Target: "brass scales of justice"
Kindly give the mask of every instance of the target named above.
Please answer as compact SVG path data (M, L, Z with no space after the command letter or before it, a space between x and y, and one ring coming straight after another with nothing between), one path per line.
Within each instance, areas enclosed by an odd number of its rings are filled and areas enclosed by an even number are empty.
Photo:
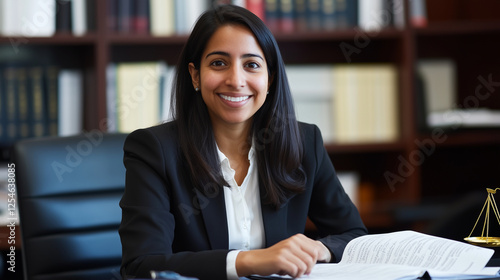
M492 211L500 227L500 214L496 203L493 195L496 194L497 190L500 190L500 188L490 189L491 188L486 188L488 195L486 200L473 228L468 237L464 238L464 240L472 244L484 247L500 247L500 237L493 237L489 236L489 224L491 216ZM471 237L483 214L484 211L485 215L481 236Z

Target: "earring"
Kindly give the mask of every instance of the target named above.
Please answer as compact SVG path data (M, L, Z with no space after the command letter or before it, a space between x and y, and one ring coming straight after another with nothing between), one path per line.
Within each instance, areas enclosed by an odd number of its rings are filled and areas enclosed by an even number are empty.
M266 94L269 94L269 92L268 90Z
M200 90L197 86L195 89L196 93L197 92Z

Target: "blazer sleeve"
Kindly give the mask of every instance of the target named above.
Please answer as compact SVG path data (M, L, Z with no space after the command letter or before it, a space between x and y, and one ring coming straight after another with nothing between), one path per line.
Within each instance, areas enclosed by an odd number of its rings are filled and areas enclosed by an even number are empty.
M357 237L367 234L367 230L363 223L356 207L345 192L338 178L332 162L324 146L320 131L317 126L312 126L314 130L306 134L306 143L311 144L305 148L315 155L315 163L309 166L315 166L315 169L310 171L309 177L313 176L313 188L308 216L318 229L319 233L323 238L318 239L328 247L332 254L332 262L336 262L340 261L344 250L348 242Z
M124 145L124 164L126 168L126 185L124 194L120 202L122 210L122 221L119 229L122 245L122 263L121 272L124 279L143 278L150 278L150 270L168 270L175 271L182 275L196 277L200 279L226 279L226 257L229 250L204 250L197 252L174 252L173 248L175 224L175 217L170 207L174 207L171 196L174 187L172 183L177 175L168 170L176 170L178 163L177 144L173 139L170 143L164 139L159 139L158 133L154 133L147 129L132 132L127 138Z

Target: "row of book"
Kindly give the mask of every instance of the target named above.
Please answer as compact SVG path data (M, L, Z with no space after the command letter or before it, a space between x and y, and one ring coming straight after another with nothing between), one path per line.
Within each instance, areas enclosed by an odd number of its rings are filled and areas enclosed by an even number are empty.
M163 121L171 119L170 108L172 81L175 74L175 67L168 65L161 61L154 61L150 62L136 62L114 63L107 66L107 88L106 92L107 106L108 131L113 132L122 132L127 133L136 129L156 125Z
M82 131L83 125L83 76L81 70L63 69L53 66L2 66L0 70L0 146L5 147L12 145L15 141L26 138L39 137L53 135L58 135L62 136L76 134Z
M108 26L110 30L127 33L149 33L155 36L165 36L189 33L194 23L201 13L215 4L229 3L245 7L261 18L273 32L285 32L320 30L334 30L358 27L367 30L377 30L391 26L403 28L405 24L404 0L225 0L120 0L108 0ZM412 0L410 7L411 22L421 26L426 23L425 0Z
M154 36L166 36L189 33L197 18L206 10L217 4L229 3L245 7L263 19L274 32L286 32L316 30L334 30L358 26L367 30L376 30L390 26L403 27L405 22L404 15L404 0L107 0L107 26L110 31L121 33L139 33L150 34ZM71 33L78 36L94 30L96 26L96 0L2 0L0 4L0 36L41 37L52 36L56 33ZM410 7L411 22L421 25L426 23L425 0L411 0Z
M50 37L57 33L69 33L78 36L86 34L87 32L95 30L95 8L96 0L2 0L0 3L0 36L33 37Z
M371 143L396 141L399 137L398 106L398 75L396 67L391 64L337 64L333 65L287 65L287 73L295 105L298 120L318 125L323 135L325 143Z
M396 141L399 136L399 98L398 73L396 65L381 63L364 64L300 65L287 65L286 69L295 105L297 116L300 121L317 124L320 128L326 143L367 143ZM65 69L49 66L4 66L0 70L0 145L6 146L19 139L49 135L70 135L82 132L83 90L83 75L81 70ZM171 119L171 91L175 68L161 61L148 62L130 62L109 64L107 71L107 95L108 131L113 132L130 132L139 128L151 126ZM421 90L417 90L416 95L423 95L421 103L416 103L418 113L423 112L424 126L430 128L454 125L473 126L500 126L499 111L487 111L481 108L464 108L457 112L455 64L449 59L418 60L416 72L422 81Z
M337 142L342 143L395 141L398 137L397 85L398 81L397 72L394 66L386 64L346 65L291 65L286 67L299 120L316 124L320 127L326 142ZM108 123L113 124L109 127L110 131L128 132L140 128L158 124L171 118L170 109L172 82L175 69L162 62L141 62L139 63L119 63L109 65L107 71L107 99Z

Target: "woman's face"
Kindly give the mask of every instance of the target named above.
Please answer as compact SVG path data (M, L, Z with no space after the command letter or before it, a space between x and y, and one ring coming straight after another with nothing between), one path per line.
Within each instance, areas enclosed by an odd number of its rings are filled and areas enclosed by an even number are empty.
M203 99L207 106L212 123L216 125L250 124L253 116L264 103L269 86L267 64L263 53L251 31L245 27L238 25L226 25L219 28L209 40L201 58L199 69L195 69L194 64L190 62L189 69L194 87L199 88Z

